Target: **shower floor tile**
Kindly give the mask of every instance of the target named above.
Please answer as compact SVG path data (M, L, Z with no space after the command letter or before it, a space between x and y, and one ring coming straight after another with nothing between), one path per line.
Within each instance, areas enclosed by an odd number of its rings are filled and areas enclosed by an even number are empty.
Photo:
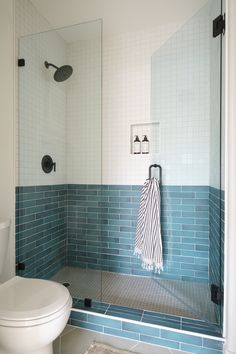
M52 279L59 282L70 282L69 290L73 298L81 298L79 299L90 298L99 302L148 311L144 314L155 321L155 315L151 312L159 312L159 313L204 320L214 323L216 322L214 311L214 305L210 299L210 293L209 286L205 284L182 281L169 280L165 279L154 279L146 277L132 276L122 274L92 270L82 269L74 267L65 267L56 274Z

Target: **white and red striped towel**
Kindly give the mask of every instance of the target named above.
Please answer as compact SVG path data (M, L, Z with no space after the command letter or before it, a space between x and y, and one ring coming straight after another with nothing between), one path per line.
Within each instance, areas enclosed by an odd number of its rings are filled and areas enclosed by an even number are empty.
M138 217L136 237L135 243L134 254L141 258L142 262L142 268L147 270L156 272L160 273L163 268L162 241L161 234L160 213L161 215L160 204L161 199L160 196L160 189L158 180L156 178L152 178L145 181L142 191L141 196L140 207Z

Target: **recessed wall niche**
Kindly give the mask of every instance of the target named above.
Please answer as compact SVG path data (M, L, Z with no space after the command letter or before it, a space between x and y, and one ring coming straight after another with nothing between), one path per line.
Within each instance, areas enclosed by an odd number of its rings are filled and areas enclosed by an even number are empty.
M145 136L146 136L149 142L149 154L154 153L159 153L160 151L160 123L158 122L151 122L149 123L145 123L131 124L130 127L130 153L134 155L134 144L135 136L138 136L140 140L141 144L141 154L137 154L139 155L137 156L144 155L146 154L142 154L142 141L144 137Z

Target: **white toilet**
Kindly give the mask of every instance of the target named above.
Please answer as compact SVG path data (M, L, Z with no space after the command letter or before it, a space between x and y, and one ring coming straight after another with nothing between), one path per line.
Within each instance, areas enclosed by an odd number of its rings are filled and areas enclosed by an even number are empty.
M72 303L72 299L67 289L61 284L46 280L24 278L16 276L0 285L0 354L53 354L52 343L56 337L58 337L66 325L70 314ZM1 274L7 249L9 233L10 221L0 219L0 274Z

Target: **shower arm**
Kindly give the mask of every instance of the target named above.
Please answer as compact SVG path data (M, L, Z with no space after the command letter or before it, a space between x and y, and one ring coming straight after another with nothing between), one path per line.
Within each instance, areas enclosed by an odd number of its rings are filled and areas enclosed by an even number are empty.
M51 66L55 68L57 69L59 68L55 65L46 61L45 60L45 64L44 62L46 68L48 69L50 65Z

